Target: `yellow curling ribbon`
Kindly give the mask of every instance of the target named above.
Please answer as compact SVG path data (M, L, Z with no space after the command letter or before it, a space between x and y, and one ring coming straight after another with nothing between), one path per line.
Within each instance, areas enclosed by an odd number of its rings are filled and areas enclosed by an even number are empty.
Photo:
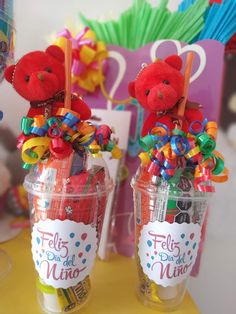
M152 282L150 284L151 296L151 300L158 303L163 303L159 297L158 296L158 285L156 283Z
M34 164L38 162L43 156L44 154L48 149L49 145L51 141L51 138L45 137L36 137L28 140L23 144L22 149L22 159L25 163L30 164ZM29 151L33 152L33 154L31 154L30 156Z
M149 164L147 163L149 163L151 159L150 158L149 153L145 152L141 152L139 155L139 157L141 161L141 164L144 166Z
M90 145L89 146L89 150L92 154L96 154L97 153L101 150L101 146L96 144L92 144Z
M120 148L116 145L115 145L111 152L112 158L116 159L120 159L122 156L122 152Z
M197 146L192 149L186 154L185 155L186 158L189 159L201 152L199 146Z

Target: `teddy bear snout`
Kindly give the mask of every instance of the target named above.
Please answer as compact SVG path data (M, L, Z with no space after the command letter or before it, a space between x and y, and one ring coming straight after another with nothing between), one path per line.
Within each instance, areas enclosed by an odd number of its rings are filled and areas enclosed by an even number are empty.
M163 99L164 97L164 96L163 92L159 91L157 91L157 96L159 99Z
M44 81L45 80L45 76L41 73L38 73L37 76L40 81Z

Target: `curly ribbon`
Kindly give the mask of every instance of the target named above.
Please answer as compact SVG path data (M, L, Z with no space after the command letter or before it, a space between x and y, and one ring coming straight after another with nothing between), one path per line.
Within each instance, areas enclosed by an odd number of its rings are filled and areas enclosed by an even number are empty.
M72 91L81 93L81 91L93 93L99 84L105 80L105 76L103 75L101 76L99 72L99 62L101 62L102 72L105 73L107 65L107 61L106 60L108 55L106 46L103 42L97 41L95 33L87 27L74 37L69 30L65 28L63 31L57 34L58 40L57 38L56 44L64 50L65 44L65 39L69 39L72 43Z
M141 164L145 167L146 171L153 175L161 177L165 180L168 180L174 176L179 166L180 159L184 158L189 165L195 168L195 173L194 186L196 190L203 192L213 192L215 188L210 185L210 181L217 182L223 182L228 180L228 169L225 168L223 156L215 150L216 145L215 140L217 132L217 124L214 122L208 122L206 119L202 122L198 121L194 121L190 126L188 134L179 129L174 129L171 133L166 126L158 122L155 127L151 129L148 135L140 139L139 143L144 152L140 153Z
M22 166L27 169L28 169L34 164L46 158L51 155L58 159L62 159L68 156L73 150L81 156L87 152L90 153L95 157L101 156L100 151L107 151L111 153L112 157L117 159L121 158L122 153L118 146L112 142L111 138L112 130L106 125L96 126L89 122L81 121L79 114L69 109L61 108L57 112L57 116L47 119L43 116L39 115L32 118L24 117L22 120L21 127L23 132L18 139L18 148L22 150L22 160L26 163Z
M22 159L25 163L29 164L33 164L38 162L43 156L47 150L51 141L51 139L46 137L38 137L36 138L32 138L28 140L23 144L22 149Z

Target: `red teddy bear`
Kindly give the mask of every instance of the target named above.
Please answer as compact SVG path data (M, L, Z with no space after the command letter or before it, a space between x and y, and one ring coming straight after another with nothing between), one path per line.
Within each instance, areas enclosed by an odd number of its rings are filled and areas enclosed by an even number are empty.
M130 95L138 100L141 106L150 112L150 113L143 125L142 136L147 135L150 129L154 127L157 122L165 124L171 130L175 128L176 122L180 117L177 115L178 105L183 99L184 78L180 71L182 67L182 59L176 55L172 55L163 60L158 60L151 64L144 67L138 75L135 81L130 82L128 87ZM203 121L203 115L195 104L188 103L185 110L185 114L182 120L182 127L183 131L187 132L189 128L190 123L196 120Z
M62 49L57 46L53 45L47 48L45 52L41 51L34 51L25 55L15 64L8 67L5 72L5 79L10 82L19 95L29 101L31 107L28 112L27 117L33 117L36 115L43 115L47 118L51 116L55 116L58 108L64 107L65 72L64 63L64 53ZM70 108L80 114L81 120L86 120L90 118L91 114L91 110L84 101L73 94Z

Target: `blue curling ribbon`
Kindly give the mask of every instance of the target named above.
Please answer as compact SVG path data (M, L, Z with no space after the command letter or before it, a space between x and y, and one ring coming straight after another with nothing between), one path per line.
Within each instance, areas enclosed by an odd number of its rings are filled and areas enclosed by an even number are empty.
M62 122L67 125L67 126L71 128L76 124L81 121L80 120L80 119L74 115L72 113L68 112L63 119Z
M33 134L37 135L41 137L45 135L47 132L49 127L48 125L44 125L44 126L40 128L34 127L31 128L31 134Z
M170 142L172 149L175 153L178 156L182 156L188 153L190 149L190 145L187 139L188 138L183 137L179 135L175 135L171 137Z
M152 157L151 160L153 162L160 167L161 165L162 167L162 164L160 160L155 157Z
M104 143L104 139L102 134L98 134L98 144L101 145Z
M94 132L90 139L88 141L84 143L79 143L80 145L84 147L88 146L94 141L96 137L96 133Z
M161 169L160 173L164 180L168 181L172 176L171 176L167 173L165 168L161 168Z
M189 127L189 130L191 134L196 135L203 132L205 127L208 122L207 118L205 118L203 122L199 120L196 120L191 123ZM194 126L195 125L199 125L199 129L196 131L195 132L193 128Z
M163 164L166 169L174 169L172 165L168 162L169 161L165 159L164 164Z

